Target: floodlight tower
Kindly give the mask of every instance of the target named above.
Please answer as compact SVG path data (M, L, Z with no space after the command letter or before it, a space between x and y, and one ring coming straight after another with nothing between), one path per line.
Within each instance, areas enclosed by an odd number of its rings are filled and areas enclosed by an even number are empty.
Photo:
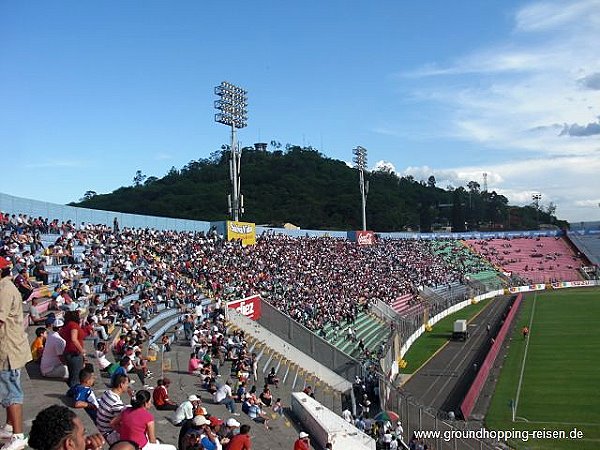
M538 192L534 192L532 195L532 199L535 205L536 209L536 218L538 229L539 227L539 203L542 198L542 194Z
M240 216L244 213L243 202L243 197L240 193L240 176L241 152L236 137L236 130L247 126L247 91L224 80L219 86L215 87L215 94L220 98L213 103L218 112L215 116L215 121L227 125L231 127L230 164L230 177L232 184L232 194L228 195L228 204L229 214L234 221L238 221Z
M368 179L365 184L364 173L367 163L367 149L360 146L358 146L352 150L354 155L353 161L355 165L359 172L359 186L361 194L362 202L362 228L365 232L367 228L366 223L366 201L368 193L369 188L369 184Z

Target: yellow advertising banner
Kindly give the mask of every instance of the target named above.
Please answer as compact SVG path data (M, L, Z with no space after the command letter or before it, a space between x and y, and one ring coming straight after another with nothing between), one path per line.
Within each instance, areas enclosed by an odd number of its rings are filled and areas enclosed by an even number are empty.
M226 221L227 234L227 238L229 241L234 240L241 240L244 246L250 245L254 245L256 242L256 231L255 224L253 223L234 221Z

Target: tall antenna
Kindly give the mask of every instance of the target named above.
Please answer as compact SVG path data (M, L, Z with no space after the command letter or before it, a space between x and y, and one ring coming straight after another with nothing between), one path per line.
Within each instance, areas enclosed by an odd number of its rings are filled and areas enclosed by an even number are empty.
M488 186L487 179L488 175L487 172L484 172L483 175L483 192L487 192L488 190Z

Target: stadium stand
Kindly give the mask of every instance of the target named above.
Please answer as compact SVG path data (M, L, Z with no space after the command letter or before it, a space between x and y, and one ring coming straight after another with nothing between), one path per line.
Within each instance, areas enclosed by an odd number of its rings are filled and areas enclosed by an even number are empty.
M563 238L547 237L537 237L533 238L494 239L480 240L469 240L468 244L492 263L503 271L530 283L535 283L561 281L574 281L582 279L579 268L586 263Z

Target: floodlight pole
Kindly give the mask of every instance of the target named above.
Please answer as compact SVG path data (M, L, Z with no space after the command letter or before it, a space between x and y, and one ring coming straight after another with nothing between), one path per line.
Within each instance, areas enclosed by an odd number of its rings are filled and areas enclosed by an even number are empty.
M244 128L247 124L247 92L241 88L225 81L215 88L215 94L221 98L215 102L215 108L219 111L215 116L215 121L227 125L231 127L230 163L230 178L232 185L232 192L228 197L228 211L232 220L237 221L244 212L243 201L243 197L240 192L240 178L241 152L236 134L237 129Z
M359 188L361 193L362 203L362 227L363 231L367 231L366 216L366 203L369 187L368 180L365 184L364 171L366 167L367 159L367 149L360 146L357 146L353 151L354 156L353 160L359 172Z
M540 225L539 222L539 203L542 197L542 194L538 192L536 192L532 194L532 200L534 201L536 208L536 219L538 230Z

